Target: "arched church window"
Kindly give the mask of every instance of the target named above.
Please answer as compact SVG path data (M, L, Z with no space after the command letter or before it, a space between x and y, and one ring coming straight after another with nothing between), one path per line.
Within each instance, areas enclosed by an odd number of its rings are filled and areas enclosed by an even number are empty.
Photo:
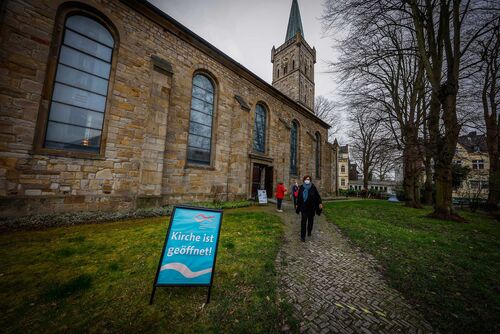
M211 160L212 130L214 106L214 101L215 91L213 82L209 77L203 74L196 74L193 79L191 107L187 157L188 161L192 163L209 165Z
M267 112L265 108L262 104L257 104L255 114L254 126L253 147L254 151L261 153L265 153L266 131L266 126Z
M321 135L318 133L316 133L316 143L315 162L315 166L316 178L320 178L321 177L320 173L321 167Z
M298 125L296 121L293 121L292 124L290 134L290 174L295 175L297 175L297 153L298 131Z
M90 16L73 14L65 19L62 38L54 81L50 83L53 88L51 96L43 141L43 148L70 151L94 153L99 154L101 147L101 141L106 108L113 53L115 46L115 40L111 32L99 21Z

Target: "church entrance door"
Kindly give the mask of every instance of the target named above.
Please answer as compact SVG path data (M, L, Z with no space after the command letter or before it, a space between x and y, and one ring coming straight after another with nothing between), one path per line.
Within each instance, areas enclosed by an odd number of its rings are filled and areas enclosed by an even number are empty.
M254 163L252 171L252 191L251 195L253 199L257 199L257 190L266 189L268 199L273 197L273 167L261 164Z

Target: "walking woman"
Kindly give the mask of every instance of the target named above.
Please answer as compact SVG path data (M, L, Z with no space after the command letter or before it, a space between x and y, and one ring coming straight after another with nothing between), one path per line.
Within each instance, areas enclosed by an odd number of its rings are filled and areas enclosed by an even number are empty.
M284 185L283 182L278 181L277 188L276 186L276 191L277 207L277 211L279 212L283 212L281 208L283 199L287 190Z
M295 181L291 188L292 190L291 196L293 200L294 206L295 208L297 205L297 201L299 189L299 186L296 179Z
M317 213L319 215L323 209L322 202L320 195L317 189L311 181L311 177L307 174L303 179L303 185L300 186L297 200L296 211L297 214L301 213L301 239L304 243L306 234L306 225L307 227L307 232L308 236L311 236L315 214Z

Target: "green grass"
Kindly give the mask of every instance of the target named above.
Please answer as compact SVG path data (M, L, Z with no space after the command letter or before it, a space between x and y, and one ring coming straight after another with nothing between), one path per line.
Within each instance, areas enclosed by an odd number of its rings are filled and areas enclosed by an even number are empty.
M425 217L431 211L430 207L422 210L407 208L398 203L383 201L363 200L365 201L333 202L327 204L325 212L329 220L335 223L351 240L355 244L365 251L374 255L384 267L389 283L411 300L433 325L437 326L443 333L500 333L500 225L487 216L465 212L460 213L470 222L469 224L436 220Z
M188 205L192 206L209 208L220 209L232 209L253 206L256 204L254 201L246 200L241 200L239 201L215 201L203 202L189 203Z
M240 209L225 213L222 227L211 303L201 308L206 299L207 288L158 288L153 306L148 305L151 289L167 227L168 218L163 217L131 220L97 225L83 225L37 231L11 232L0 235L0 327L4 333L17 332L183 332L225 332L229 333L264 332L276 332L288 318L287 306L280 304L276 296L277 279L274 263L281 241L282 225L278 217L249 209Z

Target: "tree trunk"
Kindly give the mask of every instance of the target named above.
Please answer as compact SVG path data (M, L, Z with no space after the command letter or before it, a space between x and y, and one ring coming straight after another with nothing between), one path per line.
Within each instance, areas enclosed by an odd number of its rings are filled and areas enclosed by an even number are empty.
M432 131L431 135L437 136L434 140L437 149L434 151L435 173L435 184L436 188L434 210L431 216L441 219L463 221L463 219L454 213L452 199L452 161L455 151L458 139L460 128L458 124L456 113L456 96L458 85L454 83L447 82L441 86L439 97L440 103L442 107L443 116L443 122L445 126L445 132L443 136L439 131ZM433 107L431 101L431 108Z
M420 194L420 190L418 182L419 178L418 157L418 149L417 144L416 129L410 126L405 129L406 139L406 144L403 153L403 159L404 163L403 172L403 186L405 194L405 200L406 206L416 208L421 208Z
M363 189L366 191L368 191L368 187L369 175L368 169L369 168L365 167L363 169Z
M490 210L497 210L500 197L500 161L499 146L498 142L499 140L497 128L496 124L491 124L491 125L487 123L487 140L488 152L490 161L489 174L489 190L487 203Z
M426 162L425 169L425 173L426 179L424 185L424 203L430 206L433 202L433 193L432 180L433 176L430 161L429 159L429 162Z

